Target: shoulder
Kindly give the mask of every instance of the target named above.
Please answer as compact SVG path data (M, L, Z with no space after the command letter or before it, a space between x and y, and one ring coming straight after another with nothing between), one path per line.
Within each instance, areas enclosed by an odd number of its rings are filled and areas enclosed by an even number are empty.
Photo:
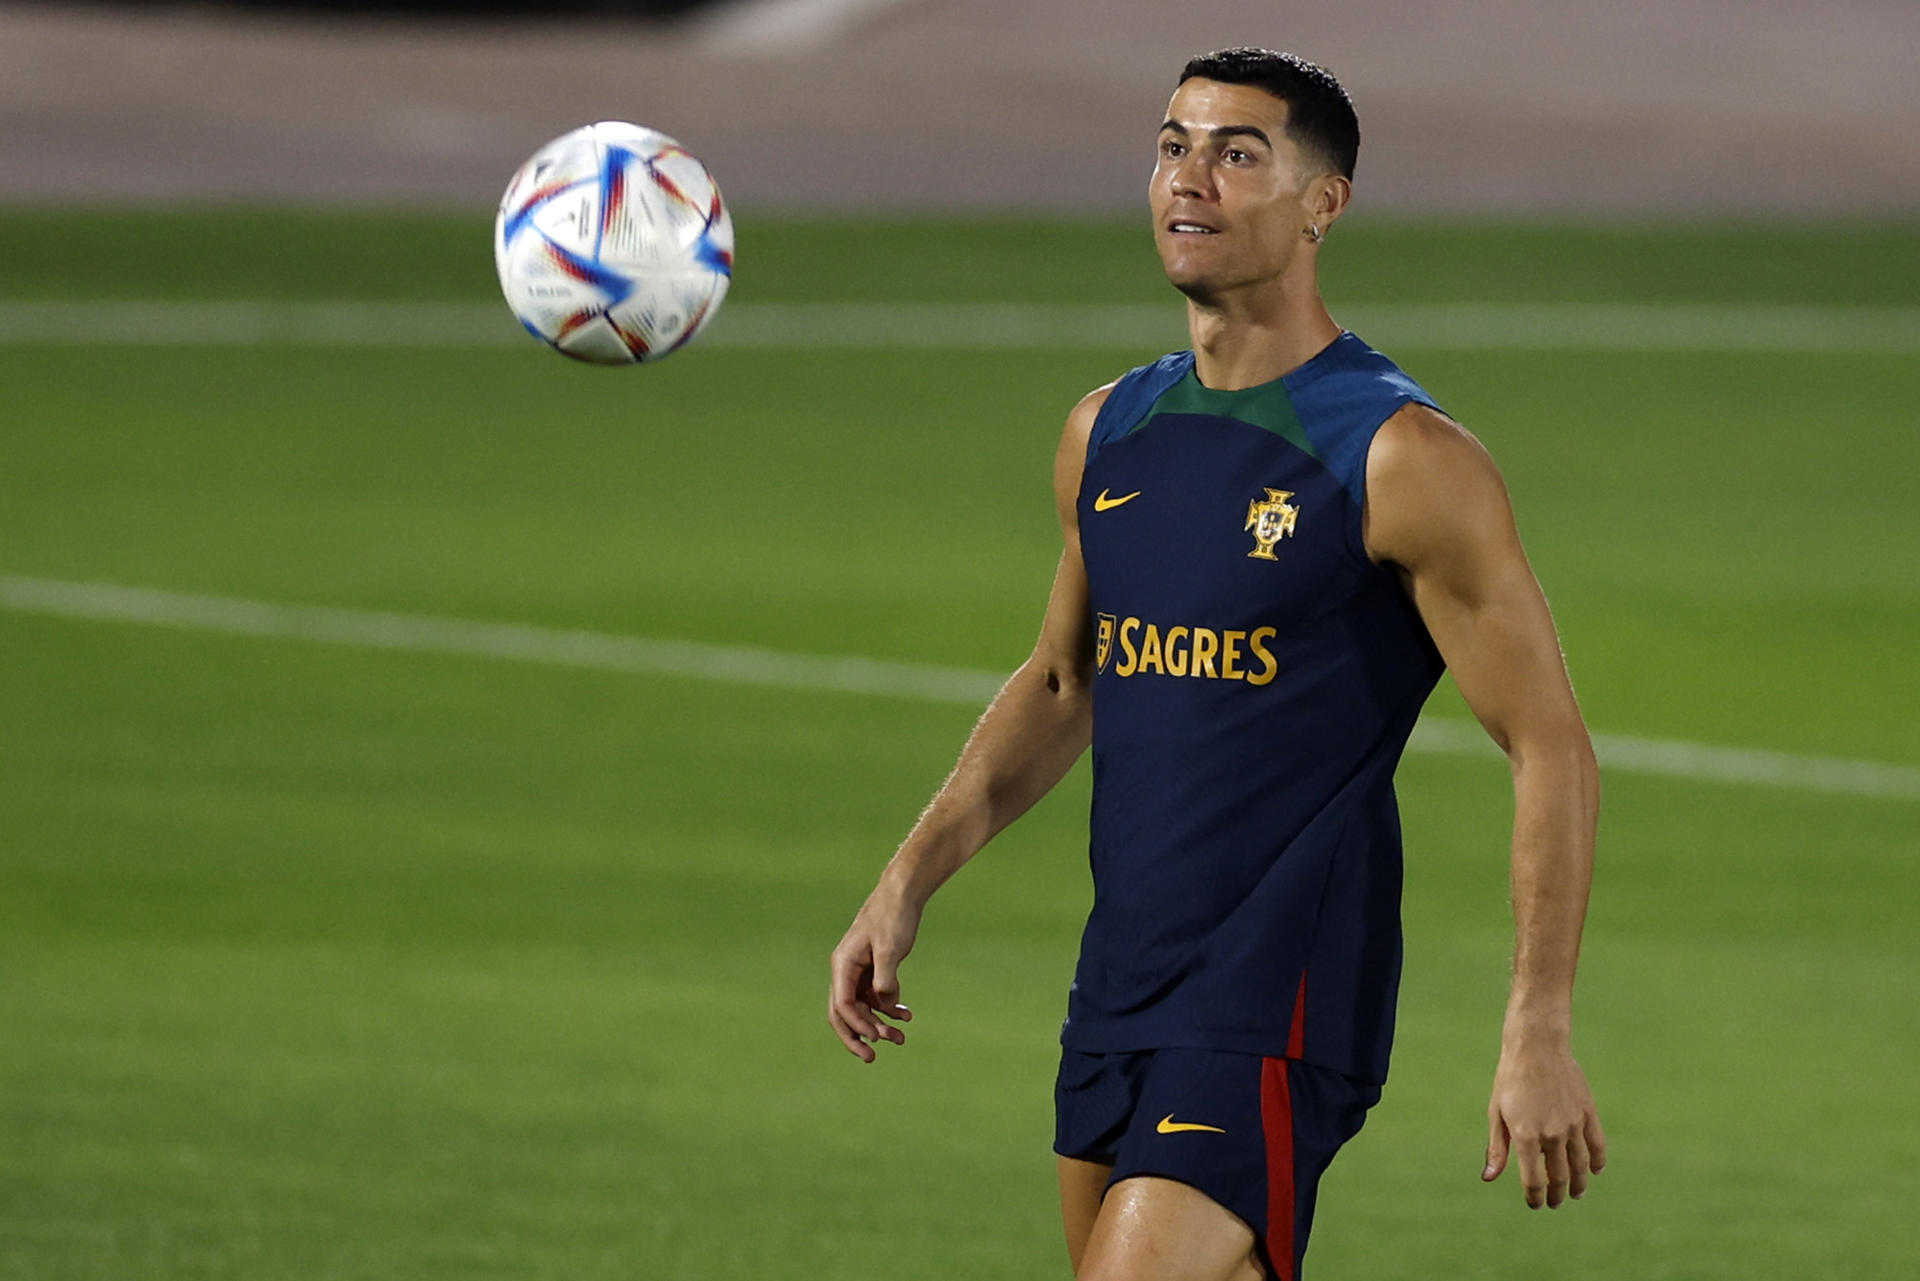
M1090 391L1077 402L1067 416L1064 438L1077 440L1083 451L1094 427L1119 381L1115 380Z
M1068 414L1054 462L1054 487L1056 502L1062 521L1076 523L1074 513L1092 432L1118 380L1093 390L1082 397Z
M1371 482L1370 457L1376 452L1376 436L1385 432L1389 423L1406 420L1411 410L1445 419L1436 401L1395 363L1349 330L1284 381L1293 407L1322 462L1333 472L1356 503L1363 503Z
M1064 522L1070 515L1087 464L1105 444L1125 435L1146 415L1162 394L1186 375L1194 360L1192 351L1180 351L1135 368L1082 397L1069 414L1055 461L1055 492Z
M1392 413L1373 436L1365 467L1364 539L1371 558L1409 565L1431 546L1458 537L1487 537L1511 527L1512 517L1503 480L1489 452L1473 434L1438 409L1419 403L1406 403Z
M1402 404L1387 417L1373 437L1366 466L1370 492L1376 479L1391 479L1426 468L1492 468L1492 457L1477 438L1446 414L1430 405L1412 401Z
M1105 445L1128 434L1150 413L1155 403L1193 368L1194 356L1191 351L1179 351L1130 370L1103 389L1101 404L1095 413L1087 443L1087 455L1089 459Z

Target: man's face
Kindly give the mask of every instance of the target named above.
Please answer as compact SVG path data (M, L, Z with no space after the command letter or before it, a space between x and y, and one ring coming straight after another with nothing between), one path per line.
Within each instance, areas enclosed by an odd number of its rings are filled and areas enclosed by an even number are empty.
M1158 135L1158 159L1149 190L1155 240L1168 279L1183 292L1203 301L1235 287L1257 283L1283 274L1304 242L1303 231L1311 219L1306 204L1310 174L1298 147L1285 134L1288 104L1259 88L1196 78L1181 83L1169 104L1167 121Z

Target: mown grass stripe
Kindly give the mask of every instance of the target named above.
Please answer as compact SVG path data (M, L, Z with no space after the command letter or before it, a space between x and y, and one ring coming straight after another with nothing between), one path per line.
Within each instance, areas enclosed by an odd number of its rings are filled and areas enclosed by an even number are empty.
M1733 304L1452 303L1446 304L1361 304L1336 308L1337 318L1375 345L1392 349L1467 350L1551 350L1909 354L1920 351L1920 308ZM541 349L512 321L503 305L489 303L0 300L0 345L266 346ZM733 303L697 341L702 348L805 350L967 350L1176 349L1186 344L1183 312L1173 301L1158 304L930 303Z
M849 656L808 655L762 648L330 607L297 605L104 584L0 576L0 608L18 613L162 626L381 649L499 659L822 693L877 695L977 707L985 705L1006 679L1005 673ZM1603 767L1624 772L1894 799L1920 799L1920 767L1599 733L1593 739ZM1421 721L1409 746L1415 752L1493 757L1497 749L1471 724L1428 716Z

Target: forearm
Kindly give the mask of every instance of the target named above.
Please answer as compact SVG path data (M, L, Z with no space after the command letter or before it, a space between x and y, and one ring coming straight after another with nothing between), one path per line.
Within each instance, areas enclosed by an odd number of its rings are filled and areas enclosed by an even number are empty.
M1572 992L1590 886L1598 808L1598 772L1586 733L1576 726L1542 741L1514 747L1515 824L1511 864L1512 900L1516 932L1512 990L1504 1024L1507 1041L1570 1036Z
M1091 730L1090 690L1070 672L1035 655L1011 676L974 728L952 772L883 872L879 889L919 906L995 835L1029 809L1064 776L1089 743Z

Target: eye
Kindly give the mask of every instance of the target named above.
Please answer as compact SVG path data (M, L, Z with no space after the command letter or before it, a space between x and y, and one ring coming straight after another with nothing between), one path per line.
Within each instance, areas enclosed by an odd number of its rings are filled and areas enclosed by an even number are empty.
M1162 153L1165 157L1176 159L1185 154L1186 148L1179 141L1172 139L1162 141L1161 148Z
M1228 148L1224 154L1229 163L1238 164L1250 163L1252 159L1251 154L1239 148Z

